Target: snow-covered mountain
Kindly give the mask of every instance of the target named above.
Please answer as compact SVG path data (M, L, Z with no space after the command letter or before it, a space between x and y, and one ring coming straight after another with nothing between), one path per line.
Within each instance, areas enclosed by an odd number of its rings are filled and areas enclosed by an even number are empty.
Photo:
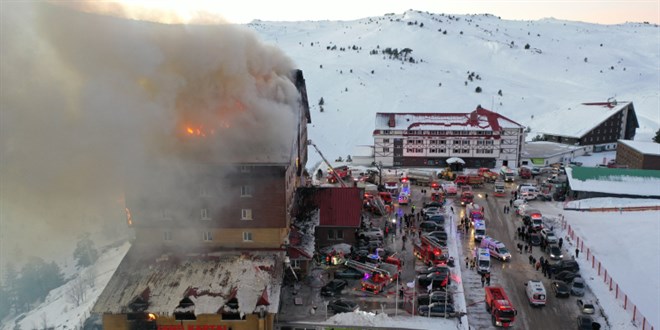
M367 18L353 21L251 22L248 26L289 55L304 72L312 115L310 136L326 156L333 159L351 154L357 145L371 145L376 112L470 112L479 105L498 112L530 128L529 140L544 128L544 114L586 102L603 102L610 98L634 102L640 125L635 139L648 141L660 125L660 30L657 25L634 23L618 25L603 25L547 19L535 21L509 21L490 15L448 15L410 10L404 13ZM321 158L311 151L308 167L313 167ZM385 53L388 48L399 53L398 57ZM322 97L324 102L322 113L318 102Z
M624 101L633 101L640 124L636 140L648 140L660 126L660 30L657 25L634 23L618 25L602 25L546 19L537 21L507 21L491 15L448 15L409 11L404 13L367 18L353 21L253 22L247 25L265 40L283 50L304 73L312 115L309 136L330 159L354 153L355 146L373 144L372 134L376 112L470 112L478 105L499 112L531 128L530 138L546 124L541 118L547 118L552 111L584 102L605 101L612 97ZM22 318L24 328L37 327L46 322L60 328L80 325L99 293L103 281L110 277L113 271L101 267L118 264L127 247L115 248L98 267L100 274L96 289L90 289L84 304L74 307L67 297L67 287L54 290L42 305ZM309 169L319 163L320 156L310 150ZM2 328L11 329L16 318L12 318ZM319 101L322 97L324 101L322 113Z

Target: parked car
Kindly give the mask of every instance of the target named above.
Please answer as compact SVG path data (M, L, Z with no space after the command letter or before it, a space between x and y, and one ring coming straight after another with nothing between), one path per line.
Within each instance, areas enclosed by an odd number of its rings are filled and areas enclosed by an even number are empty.
M431 206L427 207L424 207L423 210L425 215L432 213L435 213L433 214L444 212L444 211L441 206Z
M329 282L329 283L322 287L321 291L321 295L325 296L329 296L332 297L341 293L342 290L347 287L347 282L344 280L336 279Z
M439 225L444 225L445 221L445 219L444 215L437 213L439 214L434 214L427 217L427 221L431 221L436 223Z
M371 240L376 239L382 240L384 236L382 230L378 228L366 228L358 233L358 237L362 239L367 239Z
M438 231L434 231L427 234L429 236L437 238L439 240L443 241L447 241L448 237L448 235L444 230L440 230Z
M337 270L334 274L334 278L337 279L360 279L364 277L364 273L353 268L343 268L345 269Z
M417 299L417 303L419 306L432 304L433 303L442 303L453 304L453 298L451 294L447 292L443 291L435 291L430 294L425 294L419 295Z
M429 274L433 273L438 272L446 274L449 274L450 271L448 267L444 266L431 266L433 267L429 267L420 271L418 271L418 274Z
M581 313L586 314L594 314L595 312L595 308L593 303L592 302L580 299L577 299L577 304L579 309Z
M561 297L568 298L570 295L570 290L568 286L563 282L559 281L553 281L551 285L553 292L555 293L555 297Z
M442 289L448 285L450 281L450 277L448 273L438 272L433 273L418 275L417 278L418 285L423 288L427 288L428 286L432 284L432 289Z
M424 221L420 223L419 227L422 232L428 232L439 231L439 227L440 229L442 227L436 223L432 221Z
M574 260L561 260L556 263L552 264L550 264L550 267L554 272L556 274L562 271L567 270L572 272L576 272L579 271L579 264Z
M579 315L577 318L577 329L580 330L593 330L593 325L594 321L593 320L590 316L584 315Z
M552 244L557 243L558 241L558 239L554 232L546 228L541 230L541 235L545 240L547 243Z
M433 202L425 203L423 206L423 212L426 213L432 208L438 209L442 209L443 207L444 206L440 203L436 201L431 201Z
M336 299L328 303L328 309L334 312L335 313L339 313L352 312L358 310L358 304L352 301L344 299Z
M563 258L563 254L560 249L558 245L554 244L550 244L546 246L546 252L550 258L551 259L556 260L560 260Z
M561 271L555 275L555 279L562 281L566 283L570 283L577 277L581 277L580 273L568 271Z
M584 296L585 290L585 280L580 277L575 277L572 283L571 290L571 294L577 296Z
M452 304L438 303L433 303L429 305L421 305L418 309L419 315L425 316L429 316L430 311L430 316L437 317L442 317L449 316L456 312Z

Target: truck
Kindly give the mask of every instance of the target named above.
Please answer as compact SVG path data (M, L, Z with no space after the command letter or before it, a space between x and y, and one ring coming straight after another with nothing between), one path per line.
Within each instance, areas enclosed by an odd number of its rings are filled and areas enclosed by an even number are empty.
M484 181L490 183L495 182L498 178L498 174L492 171L488 168L479 168L478 171L478 175L482 177L483 177Z
M524 166L519 168L519 176L523 179L531 179L532 177L532 172L530 168Z
M446 195L450 196L454 196L458 194L457 193L458 189L456 185L452 183L446 183L441 185L442 191L444 191Z
M453 181L456 177L456 174L452 171L450 167L447 167L441 171L438 176L441 180L442 179L449 181Z
M413 252L416 257L422 261L425 265L432 266L440 264L446 264L448 257L447 255L443 253L443 247L432 239L427 236L429 235L423 235L420 237L420 241L415 243Z
M514 182L515 178L515 173L513 170L506 166L502 166L500 170L500 178L506 182Z
M505 192L505 184L503 181L499 180L496 180L494 184L494 195L497 197L502 197L506 195Z
M502 287L493 286L485 287L485 298L486 310L490 313L493 326L506 327L511 327L517 314L517 310L513 306L507 295Z
M341 180L345 180L347 178L351 177L351 170L347 167L349 166L339 166L341 167L337 167L329 169L328 168L327 182L330 183L337 183L337 177L338 175ZM333 170L334 172L336 174L333 174Z
M472 203L466 206L466 212L465 212L471 221L474 222L475 220L482 219L484 218L483 209L484 208L477 204Z
M454 184L458 186L467 185L468 183L468 176L466 175L457 175L454 180Z
M435 172L436 171L428 170L416 169L412 169L407 172L407 177L411 184L414 184L422 186L429 186L436 180L437 176Z
M477 175L468 175L467 178L467 184L474 187L479 187L483 185L484 181L484 177Z
M384 291L387 286L397 280L399 271L397 265L387 263L383 263L376 265L368 263L364 263L354 260L347 260L345 265L365 273L365 275L360 282L362 291L368 291L377 294Z

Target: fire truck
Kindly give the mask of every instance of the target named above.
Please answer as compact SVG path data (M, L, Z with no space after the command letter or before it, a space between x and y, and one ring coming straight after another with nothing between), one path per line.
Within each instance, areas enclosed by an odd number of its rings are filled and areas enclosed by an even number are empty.
M531 179L532 177L532 173L530 168L526 167L520 167L519 170L519 176L523 179Z
M466 207L466 213L471 221L475 222L473 221L480 219L484 219L483 208L483 207L475 203L472 204L468 204Z
M377 294L384 291L390 284L397 280L399 270L397 265L386 263L382 263L378 265L368 263L364 263L354 260L347 260L345 265L365 273L364 277L360 282L362 291L368 291Z
M501 197L505 196L505 184L503 181L499 180L497 181L495 181L494 188L494 195L497 197Z
M439 244L430 238L426 235L422 235L419 242L414 242L414 249L413 254L425 264L431 266L439 264L446 264L448 258L446 254L443 254L443 247Z
M515 173L513 170L506 166L502 166L500 170L500 175L502 179L506 182L514 182L515 178Z
M479 168L478 171L478 175L482 177L483 177L486 182L495 182L498 178L498 174L494 172L487 168Z
M336 167L328 170L327 182L330 183L337 183L337 179L336 176L331 172L333 171L338 175L341 180L345 180L346 178L351 176L351 172L348 166L339 166L341 167Z
M510 327L514 321L517 314L516 310L507 296L503 288L499 287L490 286L485 288L485 302L487 311L491 314L491 318L493 326Z

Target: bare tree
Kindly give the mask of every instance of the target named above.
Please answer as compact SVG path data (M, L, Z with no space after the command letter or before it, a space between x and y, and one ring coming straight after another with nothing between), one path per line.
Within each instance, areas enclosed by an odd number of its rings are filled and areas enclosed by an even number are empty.
M87 287L84 281L80 277L76 277L71 283L70 288L67 293L67 297L71 303L73 303L78 307L85 299L86 289Z
M95 266L92 266L87 268L82 276L83 282L86 287L93 288L95 287L97 275L97 271Z

